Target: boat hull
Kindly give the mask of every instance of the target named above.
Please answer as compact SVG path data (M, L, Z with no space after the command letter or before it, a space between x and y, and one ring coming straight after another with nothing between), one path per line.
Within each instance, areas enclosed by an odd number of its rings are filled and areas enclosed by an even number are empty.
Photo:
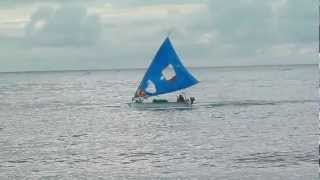
M129 107L131 107L141 109L189 109L193 107L193 105L188 103L169 102L159 103L148 102L144 103L139 103L131 102L133 103L128 103Z

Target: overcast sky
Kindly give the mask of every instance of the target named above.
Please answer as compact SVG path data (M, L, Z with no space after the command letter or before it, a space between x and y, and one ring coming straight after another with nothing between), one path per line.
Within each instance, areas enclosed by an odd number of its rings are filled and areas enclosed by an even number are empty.
M304 64L317 63L318 25L318 0L239 0L235 1L217 0L121 0L72 0L67 2L62 0L0 0L0 71L60 70L71 69L103 69L144 67L148 66L154 55L167 34L172 31L170 38L183 62L188 66L262 65L263 64Z

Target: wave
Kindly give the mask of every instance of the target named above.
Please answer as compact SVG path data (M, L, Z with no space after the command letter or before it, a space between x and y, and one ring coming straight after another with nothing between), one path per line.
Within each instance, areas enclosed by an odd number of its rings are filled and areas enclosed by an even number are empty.
M199 106L204 107L208 107L208 108L212 107L227 106L251 106L268 105L273 105L290 104L294 104L313 103L319 103L320 101L318 100L284 100L274 101L256 100L244 100L242 101L223 101L211 102L207 102L199 103Z
M239 156L232 161L236 164L241 164L245 166L253 166L255 167L260 166L264 167L273 166L287 166L296 165L300 163L306 163L317 164L318 160L318 158L315 152L262 152L260 153L254 153L243 156Z

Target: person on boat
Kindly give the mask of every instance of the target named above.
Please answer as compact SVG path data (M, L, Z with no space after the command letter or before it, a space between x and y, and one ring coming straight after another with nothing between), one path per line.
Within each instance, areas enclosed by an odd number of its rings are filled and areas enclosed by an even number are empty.
M179 94L177 98L177 102L180 103L185 103L186 101L184 97L182 96L184 95Z
M195 98L194 97L190 97L190 101L192 105L193 104L195 100Z
M145 96L145 92L143 90L139 89L138 89L135 94L133 98L132 97L132 102L139 103L143 103L143 100Z

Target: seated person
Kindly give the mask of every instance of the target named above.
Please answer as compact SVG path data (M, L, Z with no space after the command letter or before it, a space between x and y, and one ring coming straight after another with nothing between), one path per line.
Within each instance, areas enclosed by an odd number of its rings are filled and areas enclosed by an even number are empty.
M177 102L181 102L179 103L185 102L185 99L180 93L177 98Z

